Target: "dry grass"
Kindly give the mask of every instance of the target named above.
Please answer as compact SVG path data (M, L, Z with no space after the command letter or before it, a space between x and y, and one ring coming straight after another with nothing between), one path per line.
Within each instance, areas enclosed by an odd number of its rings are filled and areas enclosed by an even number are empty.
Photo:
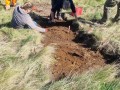
M3 11L0 11L0 34L0 90L37 90L39 89L46 84L52 81L51 68L50 68L51 66L54 62L55 61L53 57L54 50L54 46L50 46L44 47L42 43L41 42L44 36L40 33L37 32L33 30L26 29L16 30L10 27L10 23L12 14L12 10L8 11L7 11L1 10Z
M50 66L54 63L54 59L52 56L54 52L54 48L50 46L46 47L43 47L42 43L41 45L41 41L42 37L40 33L38 33L28 30L24 31L26 30L17 31L13 29L11 29L11 33L7 33L8 32L6 28L6 30L1 29L0 32L5 36L0 39L5 39L0 42L0 51L1 49L0 58L0 90L36 90L45 85L45 84L50 82L52 78L51 74L50 70L51 72ZM12 34L11 38L7 38ZM6 31L6 34L4 32L2 31ZM18 34L15 34L16 33ZM15 36L17 37L14 37Z
M107 54L111 55L115 55L119 56L120 54L120 31L119 27L120 29L119 23L112 23L111 21L112 17L113 19L116 13L117 7L112 7L114 8L111 8L109 16L110 16L110 18L106 25L107 26L98 26L100 25L96 26L90 26L89 24L85 24L79 23L83 28L82 30L84 30L84 31L95 35L97 40L96 45L98 45L98 49L102 50L103 49L105 50L103 51ZM82 1L76 0L76 4L77 2L80 7L81 6L82 6L84 11L81 17L82 18L86 20L87 21L94 19L95 20L100 20L102 18L103 10L104 2L106 1L102 0L96 0L90 1L92 0L86 0ZM81 4L78 3L79 2L81 2Z
M120 86L119 79L115 78L116 72L115 66L107 66L98 70L93 70L86 72L81 75L77 75L77 74L71 77L68 77L61 80L53 83L50 85L43 88L43 90L119 90L120 88Z
M6 11L2 9L0 12L0 90L118 90L120 89L120 85L119 78L115 78L116 73L116 69L115 67L110 65L99 70L92 71L92 70L81 75L75 75L72 77L68 77L59 81L54 82L50 84L52 80L51 70L50 66L55 62L53 55L55 50L54 46L50 46L44 47L44 46L41 42L41 41L44 37L43 35L39 33L32 30L21 30L16 30L10 27L10 23L12 12L12 10L8 11ZM106 39L108 43L108 44L105 45L112 45L116 47L114 49L119 51L120 48L116 48L120 46L119 40L120 42L120 37L119 39L120 33L119 26L117 25L111 25L105 28L94 28L94 32L93 32L99 39L99 41L103 43L100 48L104 46L103 44L106 43ZM18 0L18 2L23 3L23 0ZM90 6L92 4L88 4L91 2L87 3L87 6ZM87 0L82 1L85 3Z

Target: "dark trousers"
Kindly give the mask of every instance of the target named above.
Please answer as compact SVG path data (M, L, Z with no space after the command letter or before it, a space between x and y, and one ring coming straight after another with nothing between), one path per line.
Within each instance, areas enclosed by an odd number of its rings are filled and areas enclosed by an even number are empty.
M61 7L62 9L63 3L64 0L52 0L52 7L51 11L56 12L56 11L60 11Z
M109 18L109 10L112 6L113 7L117 5L117 13L114 18L114 20L119 20L120 18L120 1L118 0L106 0L104 7L104 13L103 14L102 21L106 22Z
M52 1L52 9L51 9L54 13L56 10L60 10L62 8L64 1L65 0L55 0L57 1L53 0ZM67 0L70 2L70 6L73 13L75 13L76 12L74 2L73 4L73 0Z
M51 3L52 7L51 11L54 12L54 16L56 13L58 18L59 17L61 8L62 8L63 4L63 1L65 0L51 0ZM50 18L51 20L51 16L50 14Z

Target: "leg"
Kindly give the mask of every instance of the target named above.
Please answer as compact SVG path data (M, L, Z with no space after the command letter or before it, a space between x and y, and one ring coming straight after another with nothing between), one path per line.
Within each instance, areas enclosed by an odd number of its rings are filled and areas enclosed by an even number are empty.
M109 18L109 10L110 8L115 6L116 5L116 1L108 0L105 2L104 9L103 16L101 20L99 21L102 23L106 22Z
M56 11L60 9L61 1L59 0L52 6L51 12L50 16L51 14L51 21L54 22L54 18L56 13Z
M57 18L59 21L60 14L59 10L58 12L57 10Z
M60 9L56 11L57 15L57 19L59 20L60 14Z
M54 6L57 0L51 0L51 2L52 8Z
M76 13L76 9L74 4L73 1L74 0L69 0L71 9L74 14L75 19L78 20Z
M54 14L54 18L55 20L55 16L56 12L53 12L51 11L50 15L50 19L51 21L53 19L53 15ZM54 13L52 15L51 14L52 13Z
M73 0L69 0L71 9L73 13L76 13L75 6L73 2Z
M53 11L51 11L51 21L54 22L54 17L55 15Z
M120 19L120 1L117 5L117 13L114 18L114 21L119 21Z
M57 4L57 0L51 0L52 10L51 8L50 19L53 23L54 22L56 10L57 5L55 4Z
M32 29L30 26L26 25L25 24L23 28L26 29ZM36 26L40 26L36 23L38 22L33 21ZM22 27L21 26L21 28L22 28Z

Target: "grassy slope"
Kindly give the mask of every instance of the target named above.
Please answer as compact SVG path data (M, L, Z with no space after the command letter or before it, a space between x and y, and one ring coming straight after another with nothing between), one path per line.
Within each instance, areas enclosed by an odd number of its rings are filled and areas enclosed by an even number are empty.
M12 11L6 11L2 10L1 12L0 10L0 90L37 90L47 83L51 81L51 74L50 65L54 62L54 58L52 56L54 52L54 50L53 46L51 46L43 47L43 44L41 42L42 38L43 40L43 35L39 33L32 30L16 30L10 27L10 22L12 14Z
M43 90L119 90L120 88L120 83L119 81L120 79L116 79L114 78L115 74L116 70L115 72L115 68L114 66L110 67L112 66L107 66L98 70L93 70L92 72L92 70L88 72L84 73L81 75L74 75L73 77L69 77L53 83L53 84L50 85L43 88Z
M116 69L112 66L108 66L103 68L99 70L94 70L90 72L85 73L81 75L75 75L71 78L69 77L59 81L57 81L47 85L51 80L52 79L50 69L50 65L53 64L54 60L52 56L54 52L54 48L50 46L44 47L41 41L44 37L43 35L37 32L30 30L16 30L10 27L10 23L12 12L13 11L7 11L1 10L3 11L0 11L0 57L0 90L118 90L120 89L120 85L119 78L114 78L114 77L116 73Z

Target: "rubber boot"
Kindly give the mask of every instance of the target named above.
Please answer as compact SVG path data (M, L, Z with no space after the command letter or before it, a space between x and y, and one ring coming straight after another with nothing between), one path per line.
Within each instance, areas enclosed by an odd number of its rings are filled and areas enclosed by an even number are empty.
M115 6L116 4L117 6L117 1L115 0L106 0L104 7L104 11L102 19L100 20L101 22L99 23L103 24L106 23L106 22L109 18L109 13L110 15L109 10L110 8Z
M103 24L108 20L109 16L109 7L104 6L104 10L102 19L98 22L101 24Z
M116 13L114 20L113 18L113 22L118 22L120 19L120 3L118 3L117 6L117 15Z

